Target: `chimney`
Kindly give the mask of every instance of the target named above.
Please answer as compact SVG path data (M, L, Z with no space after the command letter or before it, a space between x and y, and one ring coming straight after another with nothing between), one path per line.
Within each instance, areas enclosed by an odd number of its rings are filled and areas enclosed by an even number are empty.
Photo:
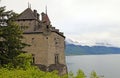
M37 18L39 21L39 16L40 16L37 12Z
M51 22L50 21L48 15L42 12L41 14L42 18L42 22L48 24L46 25L50 25Z
M46 22L45 17L45 13L42 12L41 14L42 18L42 22Z
M34 15L37 19L37 10L34 10Z

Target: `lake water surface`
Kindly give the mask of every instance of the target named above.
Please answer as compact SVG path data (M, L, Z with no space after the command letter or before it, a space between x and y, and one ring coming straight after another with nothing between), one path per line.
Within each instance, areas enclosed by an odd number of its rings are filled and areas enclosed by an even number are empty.
M96 71L98 75L103 76L104 74L104 78L120 78L120 54L111 54L109 55L82 55L70 56L66 56L66 60L68 69L68 71L73 71L71 72L76 73L78 69L82 69L85 73L88 77L89 76L91 71Z

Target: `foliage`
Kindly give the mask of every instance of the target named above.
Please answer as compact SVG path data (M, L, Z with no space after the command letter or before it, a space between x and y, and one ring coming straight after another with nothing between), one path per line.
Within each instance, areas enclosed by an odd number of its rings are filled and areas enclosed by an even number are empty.
M71 78L75 78L73 72L71 70L69 73L69 76L67 77Z
M14 18L18 16L19 15L11 10L12 11L6 11L5 6L2 7L0 7L0 27L2 24L1 23L10 21L16 19Z
M60 78L60 76L58 76L56 72L45 72L41 71L38 69L34 67L30 67L30 68L26 70L20 69L15 69L9 70L5 68L1 68L0 71L0 78Z
M12 16L13 18L14 12L10 11L5 11L5 6L1 7L0 8L0 26L7 26L7 23Z
M67 76L67 74L63 76L59 76L57 71L49 72L44 72L40 70L36 67L31 65L32 59L32 55L28 54L25 54L25 53L22 49L26 46L28 45L24 43L23 44L22 39L23 39L22 32L19 28L18 24L17 26L14 22L11 22L16 18L14 17L18 14L16 14L11 11L5 11L5 7L0 7L0 62L2 66L1 65L0 72L0 78L69 78L67 77L72 78L86 78L86 77L83 71L82 70L78 70L76 77L71 71ZM91 78L98 78L97 74L94 72L91 73Z
M86 78L86 77L83 71L82 70L78 70L76 78Z
M16 64L14 64L18 67L17 68L29 69L29 67L31 67L32 62L33 64L32 55L30 54L25 54L23 53L19 55L16 57Z
M11 64L9 63L13 64L14 67L15 65L16 60L13 60L17 57L22 53L24 53L23 48L28 45L24 43L23 44L22 39L23 39L22 32L17 24L16 24L12 21L15 19L15 15L16 15L14 12L10 11L5 11L5 7L0 7L0 61L1 65L7 64Z
M69 72L68 77L69 78L88 78L82 70L78 70L77 75L75 77L74 75L71 71ZM92 71L90 75L90 78L100 78L100 75L99 77L95 71ZM67 78L67 77L66 76L66 78ZM103 77L102 76L102 78L103 78Z
M14 59L19 55L25 51L21 50L27 45L24 43L23 44L21 39L23 38L22 34L22 30L21 32L19 28L15 23L8 23L9 26L3 27L1 28L2 32L1 36L0 36L2 39L2 41L0 41L0 46L1 44L0 48L2 49L0 52L0 59L4 61L6 61L6 63L14 63L14 60L12 59Z
M95 71L92 71L91 74L90 78L99 78L99 77Z
M0 71L0 78L86 78L84 72L82 70L78 70L78 72L76 76L75 77L71 71L68 75L60 76L58 75L57 71L49 72L44 72L40 70L36 67L31 67L33 66L30 67L27 69L26 70L22 69L12 69L10 70L6 68L1 68ZM89 78L99 78L95 72L92 72L91 77Z
M11 70L12 69L16 68L17 69L21 69L25 70L31 68L29 67L33 67L32 66L33 61L32 63L33 59L32 61L32 55L30 54L25 53L27 54L24 53L22 53L19 55L14 59L13 58L14 63L9 63L4 65L3 67Z

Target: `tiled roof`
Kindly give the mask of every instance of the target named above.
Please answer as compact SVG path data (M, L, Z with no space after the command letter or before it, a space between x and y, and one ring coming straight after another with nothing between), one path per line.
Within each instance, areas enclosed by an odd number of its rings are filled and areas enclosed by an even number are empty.
M19 20L28 19L36 19L36 17L34 15L33 11L29 8L28 8L20 14L17 19Z

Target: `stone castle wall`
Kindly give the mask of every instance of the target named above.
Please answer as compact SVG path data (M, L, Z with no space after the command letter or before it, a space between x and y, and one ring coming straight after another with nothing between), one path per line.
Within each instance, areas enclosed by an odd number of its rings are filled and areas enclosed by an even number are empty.
M59 32L59 30L54 27L52 27L51 23L50 25L50 21L47 15L48 14L42 13L42 20L41 22L38 18L34 17L34 15L31 9L29 8L27 9L22 13L21 14L16 21L16 22L20 27L20 29L24 31L23 37L24 36L23 42L24 42L30 45L30 46L25 48L24 50L33 55L33 60L35 65L36 65L41 69L45 71L49 71L58 70L60 74L65 74L67 73L67 69L65 60L65 56L64 52L65 48L65 38L63 34L64 33Z
M45 36L44 36L40 34L24 34L25 39L23 40L27 43L31 45L30 46L25 48L25 51L29 52L27 53L32 53L34 56L34 60L36 65L37 64L48 65L47 62L48 58L47 60L48 54L48 49L46 48L48 48L47 44L48 44Z
M57 33L51 32L52 33L47 36L43 35L45 34L39 33L34 34L36 33L34 33L24 34L24 39L25 37L24 42L25 42L31 45L29 46L31 47L26 47L25 50L26 51L30 53L34 54L35 62L35 64L40 64L48 66L52 64L55 64L55 54L58 54L58 62L61 64L65 64L65 57L64 50L65 44L64 46L65 42L64 44L64 38L58 35Z

